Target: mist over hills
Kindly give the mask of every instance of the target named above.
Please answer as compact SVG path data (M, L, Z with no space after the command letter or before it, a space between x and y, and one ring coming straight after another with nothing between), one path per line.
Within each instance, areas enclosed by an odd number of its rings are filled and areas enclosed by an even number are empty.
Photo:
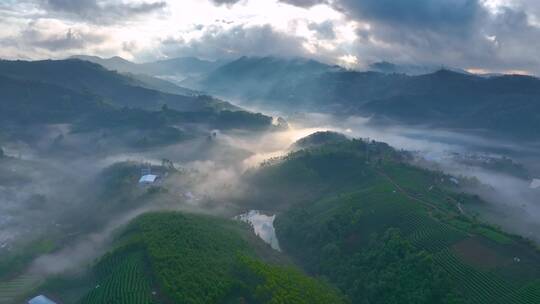
M78 55L70 57L70 58L83 60L93 62L101 65L108 69L123 73L146 74L156 76L172 76L174 75L180 78L194 77L209 73L225 63L227 61L210 61L204 60L194 57L183 57L167 59L144 63L135 63L120 57L103 58L95 56Z
M442 69L446 69L457 72L465 74L470 74L466 71L461 69L440 66L426 65L402 64L396 64L391 62L385 61L379 61L381 62L376 62L369 65L368 70L378 72L392 74L396 73L399 74L404 74L412 76L422 75L427 74L433 73L437 71Z
M231 129L260 130L272 128L272 118L259 114L244 111L240 108L229 103L209 96L196 94L180 95L184 90L166 82L166 90L160 90L164 86L163 81L147 76L132 77L107 70L100 65L80 60L62 60L58 61L0 61L0 86L2 93L0 100L0 125L3 129L3 137L19 140L32 144L34 139L47 135L47 128L32 129L37 126L58 125L68 125L69 132L60 131L56 134L67 143L70 137L82 137L91 142L96 136L102 144L91 146L88 152L101 149L101 145L126 146L133 148L142 148L154 145L167 145L198 136L205 136L211 129ZM86 145L80 142L71 147Z
M540 0L9 0L0 1L0 301L5 304L540 304L540 43Z
M198 96L170 94L157 90L161 88L161 83L156 83L135 78L107 70L100 65L80 60L67 60L53 61L47 60L45 61L0 61L0 75L11 78L35 81L56 85L80 92L88 92L101 96L109 102L118 106L133 107L155 110L166 104L172 109L185 110L196 110L216 108L229 109L235 109L235 107L225 102L205 96Z
M155 70L119 58L0 62L0 304L21 303L39 292L63 303L205 303L301 304L306 303L531 304L539 301L540 252L537 247L537 194L528 185L537 172L521 160L538 161L534 145L520 145L444 130L413 128L404 124L478 132L479 128L501 137L537 139L539 79L522 76L483 77L445 70L414 76L401 73L359 72L302 58L244 57L215 65L194 60L161 62ZM242 106L282 112L287 120L244 110ZM182 80L168 78L189 70L192 75ZM223 100L240 101L239 106Z
M506 139L538 141L540 120L537 115L540 105L540 80L531 76L510 75L478 76L456 69L441 69L436 72L434 67L403 66L381 61L369 67L375 71L353 71L302 58L256 57L242 57L230 62L207 62L190 58L180 58L154 64L169 67L161 70L161 76L181 74L188 70L192 75L183 80L175 79L176 83L193 90L185 89L185 94L193 94L197 91L207 92L228 99L237 100L247 106L261 107L269 110L322 112L340 115L359 115L372 117L374 123L399 123L465 131L475 134L487 134ZM103 59L96 57L79 57L103 64L107 68L133 72L135 67L139 68L134 78L143 78L147 75L154 75L156 70L150 67L153 63L138 65L120 58ZM163 91L175 91L173 83L158 83L157 79L152 82ZM131 66L130 70L119 66Z
M489 77L483 77L446 70L440 70L430 74L411 76L405 74L350 71L309 61L290 60L271 58L241 58L217 69L191 86L217 95L239 100L245 103L270 108L275 107L286 110L307 111L354 115L372 116L380 121L388 119L402 123L474 131L484 131L493 135L509 138L538 140L540 121L538 115L540 108L540 80L534 77L517 75L508 75Z

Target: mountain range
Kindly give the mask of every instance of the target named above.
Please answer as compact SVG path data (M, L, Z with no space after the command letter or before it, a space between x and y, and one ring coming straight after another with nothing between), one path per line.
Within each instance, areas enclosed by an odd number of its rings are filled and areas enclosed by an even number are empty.
M204 60L194 57L183 57L167 59L144 63L135 63L117 56L109 58L103 58L95 56L79 55L70 57L72 59L78 59L99 64L110 70L118 71L122 73L145 74L156 76L176 76L182 78L197 76L209 73L226 62L223 61L212 61Z
M385 61L378 61L380 62L375 62L369 65L368 70L371 71L392 74L394 73L410 75L412 76L428 74L433 73L441 69L446 69L465 74L470 74L466 71L461 69L445 67L441 66L425 65L403 64L396 64L391 62Z
M314 111L342 116L367 115L376 123L418 124L492 134L526 140L537 139L540 131L540 79L515 75L481 77L447 69L421 75L387 72L357 72L303 58L243 57L227 63L210 63L195 59L180 59L144 65L117 58L91 58L35 61L0 61L0 230L15 233L0 243L0 303L22 303L39 293L63 303L94 304L110 303L323 304L377 304L400 303L431 304L532 304L540 302L540 252L536 243L486 222L484 216L497 202L486 201L472 189L484 187L474 175L445 172L437 165L428 166L420 154L370 139L352 138L332 130L299 137L310 128L287 128L286 120L248 111L219 98L233 98L246 104L284 111ZM526 170L508 159L487 163L483 159L472 159L468 168L500 175L509 171L528 179ZM516 195L504 208L526 212L535 210L519 201L527 196ZM180 86L163 78L189 73Z
M4 136L18 139L27 138L30 143L43 136L47 125L56 124L69 124L71 132L93 134L105 130L111 139L110 146L144 147L154 145L166 145L197 136L206 136L206 132L213 129L232 129L259 130L273 128L272 118L261 114L249 112L222 100L189 91L187 95L181 95L185 90L173 84L150 76L140 75L136 77L108 70L97 64L86 61L71 59L70 60L22 61L0 61L0 125Z
M228 98L239 100L243 103L288 111L308 111L347 115L370 116L381 122L389 120L400 123L487 133L493 135L513 139L540 140L540 79L531 76L515 75L506 75L485 77L442 69L433 73L414 76L396 73L366 72L353 71L308 60L282 59L270 57L258 58L243 57L220 67L196 82L185 82L186 86Z
M136 78L110 71L100 65L80 60L62 60L56 61L47 60L43 61L0 61L0 75L14 79L33 81L56 85L78 92L86 92L98 95L115 105L153 110L160 109L162 105L166 104L171 108L181 110L200 110L206 108L238 109L230 104L207 96L178 95L184 91L170 83L165 84L161 80L149 77L142 77ZM175 92L175 94L167 93L163 91ZM167 84L168 88L163 89Z
M371 71L355 71L302 58L258 57L244 57L228 62L212 62L189 57L139 64L133 63L119 57L104 59L98 57L78 56L76 57L98 63L110 70L117 70L135 81L139 81L165 92L194 96L203 92L227 99L236 100L248 106L282 111L319 112L346 116L355 115L372 117L372 123L392 123L427 126L443 129L450 129L520 141L539 141L540 135L540 79L531 76L517 75L474 75L458 69L436 69L432 67L425 67L398 65L387 62L378 62L370 66Z

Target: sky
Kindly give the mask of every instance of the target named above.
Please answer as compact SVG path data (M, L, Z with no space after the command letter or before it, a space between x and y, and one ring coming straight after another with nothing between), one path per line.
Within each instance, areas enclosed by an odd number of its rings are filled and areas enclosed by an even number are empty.
M242 56L259 56L308 57L328 63L363 69L376 62L387 61L399 64L430 66L448 66L480 73L515 73L540 75L540 1L534 0L111 0L0 0L0 58L32 60L50 58L58 59L80 54L95 55L103 57L119 56L138 62L144 62L175 57L194 56L209 60L232 59Z

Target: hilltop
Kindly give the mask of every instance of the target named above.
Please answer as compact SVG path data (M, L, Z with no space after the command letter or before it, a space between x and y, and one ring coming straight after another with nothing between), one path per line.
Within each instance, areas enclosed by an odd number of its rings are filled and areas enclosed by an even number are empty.
M281 247L311 274L325 276L348 296L354 304L367 300L371 303L534 303L540 299L540 291L537 279L540 274L540 252L526 240L479 221L469 210L484 202L476 196L465 194L451 176L419 168L409 164L410 156L405 152L397 151L385 144L360 140L348 140L319 145L295 152L266 164L250 173L252 199L260 209L277 208L281 210L276 219L276 231Z

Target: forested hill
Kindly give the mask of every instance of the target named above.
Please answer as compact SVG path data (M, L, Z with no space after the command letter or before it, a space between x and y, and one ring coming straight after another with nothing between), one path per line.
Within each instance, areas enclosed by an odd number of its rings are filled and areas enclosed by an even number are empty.
M239 222L219 218L170 212L146 214L137 219L128 226L117 241L117 247L100 259L89 274L74 283L61 280L52 280L42 288L61 298L73 292L70 287L76 285L75 291L87 289L76 303L83 304L122 303L139 304L166 303L206 304L213 303L242 303L265 304L279 303L296 304L334 304L347 303L339 292L325 283L307 276L298 269L288 264L284 258L264 244L254 236L247 225Z
M463 129L479 129L506 137L539 140L540 128L540 80L531 76L509 75L486 78L462 74L444 70L432 74L413 77L409 77L394 86L399 89L396 93L385 97L370 101L360 107L360 111L409 123L431 124L436 126Z
M225 63L221 61L210 61L204 60L194 57L184 57L172 58L150 62L142 63L135 63L120 57L103 58L95 56L78 55L70 58L93 62L101 65L108 69L124 73L140 74L144 74L156 76L175 76L186 77L206 74L216 69Z
M144 81L144 79L131 77L107 70L100 65L86 61L74 59L70 60L20 61L0 61L0 75L14 79L40 82L59 86L79 93L94 94L104 98L107 102L117 106L155 110L159 110L165 103L169 108L181 111L196 111L218 109L237 110L238 108L228 103L206 96L181 95L166 93L159 91L160 85L155 82Z
M484 130L492 134L507 137L538 140L540 132L540 80L530 76L511 75L484 77L445 70L441 70L430 74L414 76L373 72L363 72L349 71L308 61L281 59L277 58L249 59L243 58L223 66L195 84L198 88L221 96L238 98L247 103L257 103L269 107L276 107L289 111L306 110L341 114L374 115L379 118L389 118L403 123L430 125L443 128L456 128L468 130Z
M409 164L409 156L382 143L359 140L344 141L339 138L322 145L315 145L268 162L259 169L249 173L251 195L257 207L264 210L275 208L281 210L275 221L277 235L281 247L311 274L325 276L345 293L353 303L413 303L417 304L458 303L500 303L538 303L540 299L540 252L525 239L509 234L477 220L470 208L484 203L477 197L465 194L449 175L422 169ZM317 141L320 134L301 142Z
M236 129L257 132L281 128L286 126L273 126L271 117L258 113L249 112L208 96L198 95L185 96L166 93L149 88L157 83L143 83L139 80L109 71L98 65L78 60L29 62L23 61L0 61L0 126L3 138L24 142L34 147L39 140L45 139L46 144L36 148L58 153L62 151L85 151L90 154L100 151L104 148L125 149L138 149L175 144L189 139L206 138L211 129L227 130ZM61 131L56 129L61 125Z
M197 124L220 129L235 129L260 130L272 128L272 118L261 114L239 111L201 109L197 111L182 112L164 107L155 111L149 111L144 109L119 107L109 103L107 99L90 92L79 92L56 85L29 80L14 79L0 76L0 88L2 92L0 99L0 126L20 130L34 125L51 124L72 124L75 131L92 131L103 129L119 128L128 131L158 130L162 128L169 128L173 125Z
M276 57L242 57L234 61L226 64L198 79L189 79L184 82L186 86L226 96L242 99L249 102L282 101L286 104L290 104L291 108L296 107L311 99L311 94L307 95L305 90L297 90L308 80L317 78L324 73L342 69L338 67L326 65L316 61L300 58L285 59ZM276 106L283 106L285 105L272 103L269 107Z
M118 231L109 252L94 263L88 273L77 277L67 274L49 279L38 290L59 299L76 299L69 303L182 303L329 304L386 304L390 303L425 304L535 304L540 301L540 251L526 240L479 221L469 210L473 205L485 203L479 198L464 193L452 176L412 166L409 153L396 150L384 143L357 139L350 140L339 134L321 132L300 140L294 146L298 149L283 157L272 159L246 173L242 181L249 190L241 197L230 198L238 209L263 210L276 214L274 224L282 253L277 252L257 238L247 224L226 218L173 212L152 213L143 215ZM168 192L175 202L178 198L165 184L147 189L148 193L164 193L151 199L165 199ZM134 204L130 199L121 199L122 204Z

